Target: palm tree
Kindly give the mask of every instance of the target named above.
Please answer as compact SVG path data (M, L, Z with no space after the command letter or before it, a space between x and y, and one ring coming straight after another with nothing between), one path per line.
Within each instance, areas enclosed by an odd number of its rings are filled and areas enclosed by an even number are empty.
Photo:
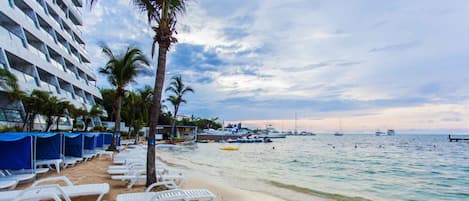
M158 44L158 60L157 73L155 79L155 84L153 100L151 111L149 127L150 127L148 142L147 161L147 178L146 185L149 186L157 181L156 175L155 158L155 141L156 127L158 123L158 118L160 114L161 97L163 90L165 77L166 59L166 55L171 44L177 42L177 39L172 34L177 34L176 29L177 19L178 15L184 14L186 9L186 4L187 0L132 0L136 8L141 12L146 13L147 19L149 24L155 23L157 25L152 27L155 34L153 38L152 53L152 58L154 55L157 42ZM88 0L90 7L99 0Z
M108 80L116 89L116 97L114 102L115 116L115 124L113 138L112 143L109 149L114 150L115 148L115 135L120 132L120 124L121 118L120 114L122 102L122 98L125 92L125 87L130 83L135 81L136 76L143 72L144 68L150 65L149 61L138 48L128 47L124 54L115 55L109 47L103 45L102 52L108 57L108 61L104 67L99 69L99 72L108 76Z
M69 102L64 100L65 99L60 99L54 96L50 96L50 94L43 100L42 101L46 104L43 107L42 114L46 116L46 127L45 131L49 131L54 122L54 117L57 117L57 121L59 121L59 118L65 114L65 109L66 109ZM57 124L57 129L58 127L58 122Z
M7 91L13 91L13 90L18 88L17 79L15 75L8 71L4 69L0 68L0 88L1 88Z
M148 186L157 181L155 167L155 137L161 105L161 98L165 79L166 61L166 56L169 48L172 43L176 43L177 39L172 35L176 33L177 16L181 14L185 13L186 4L187 0L133 0L134 5L142 12L146 13L148 22L151 26L152 22L158 25L151 27L155 33L153 38L152 53L152 57L154 56L157 43L158 45L158 60L157 71L155 79L153 102L150 116L148 145L147 158L147 178L146 185Z
M171 85L167 87L165 91L173 93L173 95L171 95L166 99L173 105L174 109L173 119L172 126L172 132L171 130L172 137L174 137L176 133L176 117L181 103L185 103L187 102L184 98L183 100L183 95L189 92L194 92L194 90L189 86L187 86L183 83L181 75L172 78L172 80L170 84Z
M48 109L45 106L48 104L47 101L50 97L50 92L43 91L34 89L29 96L26 96L22 99L24 110L26 114L25 120L23 126L23 130L27 124L29 124L28 129L28 131L32 131L34 125L34 121L35 117L39 114L44 114L44 110Z
M87 117L84 118L85 130L86 132L88 129L89 123L95 118L103 115L104 113L101 107L97 105L93 105L91 109L87 112Z

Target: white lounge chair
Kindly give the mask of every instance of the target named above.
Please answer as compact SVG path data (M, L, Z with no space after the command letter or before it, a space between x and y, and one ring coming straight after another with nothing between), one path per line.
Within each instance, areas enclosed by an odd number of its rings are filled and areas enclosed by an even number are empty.
M146 170L132 170L129 174L121 175L113 175L111 178L114 180L128 181L128 185L127 188L131 189L134 185L138 184L142 184L146 182ZM176 185L181 186L183 182L184 184L185 178L186 177L179 175L174 175L158 174L157 177L160 181L161 182L167 181L171 181L175 183Z
M207 200L214 201L217 197L212 193L205 189L190 189L186 190L178 189L170 190L156 192L131 193L125 194L121 194L117 196L117 201L169 201L169 200L173 201L180 200L184 201L203 200Z
M23 201L42 200L47 200L62 201L61 197L63 197L65 201L71 201L70 197L67 194L60 186L56 184L51 184L53 185L48 185L33 187L28 188L23 190L19 193L17 194L15 198L13 198L13 201ZM7 193L9 192L4 192Z
M62 181L67 185L65 186L61 186L62 189L66 192L68 196L72 197L79 196L98 195L98 197L95 201L100 201L106 193L108 193L110 188L108 183L90 184L86 184L74 185L67 177L63 176L58 176L60 177L54 177L42 179L37 181L33 183L33 187L45 182L56 181Z
M22 174L31 174L29 173L42 174L47 172L51 169L47 168L37 168L35 169L27 169L13 170L9 170L10 173L15 175Z
M17 180L9 179L1 179L0 177L0 190L3 189L14 189L18 183L18 181Z
M83 158L75 157L65 157L63 162L64 166L64 168L69 167L67 166L72 166L79 162L80 162L84 159Z
M35 173L16 174L12 174L11 172L7 170L2 170L4 171L0 171L0 178L2 178L8 180L17 180L19 184L20 183L21 183L29 181L35 179L36 175Z
M48 159L44 160L36 160L36 166L38 166L47 165L50 169L54 169L52 167L53 164L55 169L56 169L57 173L60 173L60 167L63 162L63 160L61 159Z
M0 192L0 201L11 201L20 196L30 195L36 191L33 189L41 189L40 191L43 193L55 194L59 196L66 196L70 197L83 196L98 195L96 201L100 201L105 194L109 192L109 184L105 183L97 184L88 184L74 185L68 178L64 176L54 177L42 179L35 182L28 189L22 190L16 190L10 191ZM62 181L66 186L61 186L54 184L60 188L54 187L48 187L52 185L39 185L50 181Z

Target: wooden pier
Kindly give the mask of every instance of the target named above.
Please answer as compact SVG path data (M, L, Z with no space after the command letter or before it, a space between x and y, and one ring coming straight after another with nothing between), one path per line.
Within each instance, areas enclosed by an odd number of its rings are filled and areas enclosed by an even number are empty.
M465 138L461 137L459 138L455 137L451 137L451 135L448 135L448 138L449 142L453 142L464 141L469 141L469 138Z

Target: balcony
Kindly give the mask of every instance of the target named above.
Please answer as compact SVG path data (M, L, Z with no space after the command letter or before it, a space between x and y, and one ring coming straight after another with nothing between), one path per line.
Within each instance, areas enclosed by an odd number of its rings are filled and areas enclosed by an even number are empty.
M45 35L51 39L51 40L55 42L55 40L53 36L51 34L41 27L41 30L44 34L45 32Z
M64 71L64 69L63 65L56 61L57 60L51 59L50 62L52 65L61 71Z
M17 77L19 83L22 83L29 84L33 85L37 87L38 86L35 78L32 76L28 74L22 72L11 67L9 71Z
M59 91L58 87L57 87L54 85L48 83L41 80L40 83L41 83L41 87L42 89L50 92L55 96L59 93Z
M40 58L44 59L46 62L47 60L46 54L39 50L35 47L33 45L29 45L28 48L30 51L31 52L36 55Z
M75 99L74 98L74 97L71 92L70 92L66 90L61 89L61 94L62 94L67 98L71 100Z
M21 38L14 34L9 31L2 26L0 26L0 41L1 39L4 43L9 44L13 47L18 48L24 48L24 42Z

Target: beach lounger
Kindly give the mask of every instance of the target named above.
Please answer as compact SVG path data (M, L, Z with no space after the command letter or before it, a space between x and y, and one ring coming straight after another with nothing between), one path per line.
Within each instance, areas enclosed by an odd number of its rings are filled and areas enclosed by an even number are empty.
M9 201L13 200L19 196L36 192L34 189L41 189L40 191L43 193L55 194L59 196L66 196L70 197L83 196L98 195L96 201L100 201L106 193L108 193L110 188L109 184L105 183L95 184L88 184L74 185L68 178L64 176L54 177L42 179L34 182L30 188L23 190L19 190L0 192L0 201ZM56 184L59 188L55 187L48 187L52 185L42 185L40 184L53 182L55 181L65 183L65 186L60 186Z
M117 201L165 201L172 200L170 201L180 200L184 201L203 200L207 200L214 201L216 197L213 193L205 189L189 189L185 190L179 189L175 189L173 190L169 190L157 192L130 193L126 194L121 194L117 196Z
M18 175L19 174L31 174L29 173L42 174L47 172L51 169L47 168L38 168L34 169L28 169L14 170L10 170L8 171L12 174Z
M100 159L102 156L103 155L108 155L112 160L113 158L114 151L113 153L113 151L97 150L96 153L99 157Z
M132 170L129 174L121 175L113 175L111 178L114 180L126 181L129 183L128 184L127 188L131 189L134 185L139 184L144 184L146 181L146 170ZM185 178L185 177L181 175L176 175L158 174L157 177L161 182L166 181L171 181L175 183L176 185L181 186L183 182L184 184Z
M0 171L0 178L3 178L3 180L16 180L19 182L17 183L22 183L35 179L36 175L35 173L17 174L13 174L9 171L7 170L2 170L4 171Z
M56 169L57 173L60 173L60 167L63 162L63 160L61 159L49 159L45 160L36 160L36 166L38 166L47 165L50 169L54 169L52 167L53 164L55 169Z
M7 179L1 179L0 177L0 190L5 189L14 189L18 183L18 181L17 180Z
M71 201L70 197L63 190L60 186L56 184L51 184L53 185L48 185L33 187L28 188L21 191L17 194L14 196L17 196L11 199L14 201L26 201L47 200L62 201L61 197L63 197L65 201ZM5 198L0 195L0 201L1 199ZM5 194L9 192L4 192Z
M65 157L63 161L64 167L65 168L69 166L72 166L79 162L80 162L84 159L83 158L73 157Z

